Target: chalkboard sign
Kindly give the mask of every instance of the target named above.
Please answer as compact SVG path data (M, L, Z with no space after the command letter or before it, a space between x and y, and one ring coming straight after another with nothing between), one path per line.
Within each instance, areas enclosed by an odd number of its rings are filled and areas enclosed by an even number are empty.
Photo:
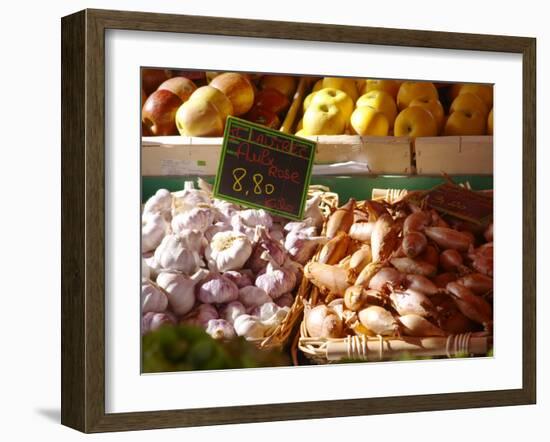
M302 219L315 151L315 143L309 140L293 136L233 117L229 117L226 124L222 149L214 189L214 196L242 205L265 210L284 217L297 220Z
M493 197L489 196L463 188L453 184L443 184L431 190L427 195L427 202L428 206L453 216L459 218L481 225L486 225L493 219Z

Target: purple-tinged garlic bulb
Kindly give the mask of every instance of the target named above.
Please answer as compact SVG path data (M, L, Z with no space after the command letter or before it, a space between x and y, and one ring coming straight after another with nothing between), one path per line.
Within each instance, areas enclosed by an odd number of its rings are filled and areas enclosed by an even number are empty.
M192 274L198 270L202 262L199 255L200 246L202 239L202 233L198 231L184 231L180 235L170 234L165 236L155 252L155 258L158 264L162 269L175 271L179 271L188 275Z
M201 283L198 292L198 298L202 303L215 304L219 304L231 302L237 300L239 296L239 290L235 283L234 283L228 278L220 274L214 274Z
M253 286L248 286L240 289L238 295L239 301L247 308L251 308L259 306L264 304L268 302L272 302L272 298L267 294L265 290L259 287Z
M257 276L255 283L256 286L263 289L272 299L276 299L284 294L293 290L296 284L297 280L294 270L285 265L280 266L270 257L269 253L265 252L264 253L265 258L270 260L264 272Z
M199 304L196 308L183 318L182 323L187 325L191 325L199 327L206 328L208 322L212 319L218 319L219 315L217 309L213 305L209 304Z
M211 319L207 324L206 331L212 338L220 340L225 339L230 339L236 336L235 331L231 323L223 319Z
M200 269L190 277L180 273L166 272L160 273L157 278L157 283L166 293L168 298L168 302L173 312L179 316L184 315L192 309L195 303L195 286L204 278L208 275L208 271L204 269Z
M248 269L241 269L240 271L232 270L224 272L223 275L228 278L236 284L239 289L244 287L253 285L253 273Z
M168 299L165 293L150 281L146 280L142 280L141 289L141 297L142 315L149 312L162 313L167 309L168 305Z
M269 234L267 229L263 226L256 226L255 242L252 253L247 263L247 267L251 269L254 273L258 273L266 268L268 261L262 258L263 252L268 252L271 257L279 266L283 264L286 258L285 248L278 242L272 239Z
M149 312L142 315L141 328L141 334L143 335L153 331L155 331L165 325L174 325L177 323L176 319L173 314L167 312L159 313L153 312Z

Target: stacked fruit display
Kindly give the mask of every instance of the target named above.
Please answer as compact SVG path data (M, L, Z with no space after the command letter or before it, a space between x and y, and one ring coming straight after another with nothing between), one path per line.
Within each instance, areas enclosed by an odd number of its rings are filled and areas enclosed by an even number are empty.
M493 134L493 95L492 86L479 84L455 84L451 86L442 85L438 89L433 83L406 81L370 79L356 80L349 78L326 77L316 82L311 93L305 99L303 105L303 116L296 128L296 135L301 136L351 134L378 136L394 135L416 137L446 135L478 135Z
M142 128L144 136L177 135L204 137L217 137L223 134L226 118L231 115L274 128L280 128L282 115L288 108L296 87L296 77L273 75L256 76L231 72L221 73L206 72L196 76L196 80L192 81L188 76L171 76L170 71L150 69L144 72L142 79Z

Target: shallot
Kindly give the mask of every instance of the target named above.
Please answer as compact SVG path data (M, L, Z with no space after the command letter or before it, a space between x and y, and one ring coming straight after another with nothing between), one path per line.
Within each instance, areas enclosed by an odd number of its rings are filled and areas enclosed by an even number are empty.
M406 257L400 258L394 258L390 259L390 263L398 270L403 273L421 275L425 276L430 277L435 275L437 270L435 266L425 262Z
M426 337L433 336L446 336L445 332L439 328L423 317L416 314L408 314L399 317L398 320L402 324L403 328L405 334L409 336Z
M305 323L308 334L312 337L333 338L337 338L341 337L343 330L343 325L341 320L337 313L332 309L322 303L308 311L305 316Z
M374 334L384 336L391 336L397 334L399 327L397 322L389 311L379 306L370 306L358 312L358 317L360 322L366 329Z
M467 252L473 242L471 236L463 232L460 232L447 227L428 227L423 230L426 236L436 243L436 244L444 249L455 249L461 252Z
M418 291L412 289L408 289L404 291L394 291L389 295L393 306L395 309L401 316L409 314L416 314L423 317L427 317L434 316L435 311L434 306L428 297L424 294Z

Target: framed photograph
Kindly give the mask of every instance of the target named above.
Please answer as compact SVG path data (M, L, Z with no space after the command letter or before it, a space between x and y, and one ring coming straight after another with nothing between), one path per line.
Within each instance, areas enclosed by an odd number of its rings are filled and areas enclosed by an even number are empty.
M536 185L536 42L533 38L97 10L87 10L62 18L62 423L85 433L528 404L536 402Z

